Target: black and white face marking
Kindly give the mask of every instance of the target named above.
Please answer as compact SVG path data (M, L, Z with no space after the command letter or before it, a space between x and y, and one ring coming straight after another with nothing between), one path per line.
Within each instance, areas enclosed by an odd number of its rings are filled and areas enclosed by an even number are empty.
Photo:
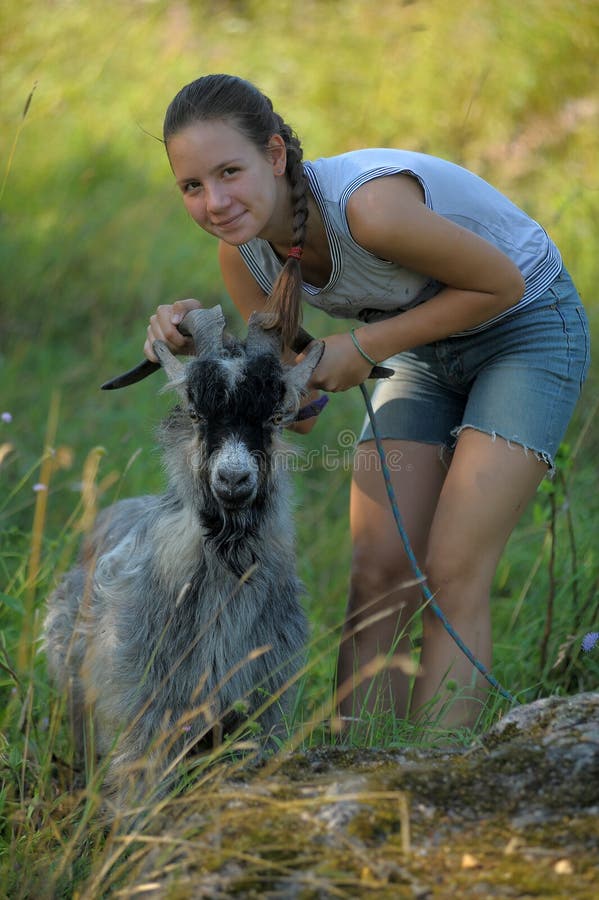
M240 510L265 501L274 437L281 425L285 392L282 366L276 357L264 354L246 358L236 355L223 359L198 359L190 365L187 380L187 389L191 418L197 421L206 455L210 488L215 499L227 510Z

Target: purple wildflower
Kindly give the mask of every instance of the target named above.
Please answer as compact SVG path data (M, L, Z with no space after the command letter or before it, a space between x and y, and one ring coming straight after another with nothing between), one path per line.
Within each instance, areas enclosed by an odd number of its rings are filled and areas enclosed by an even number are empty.
M591 632L586 634L582 640L582 649L584 652L588 652L593 649L599 640L599 632Z
M11 413L7 411L3 412L0 417L3 422L8 424L12 422L12 418L13 418Z

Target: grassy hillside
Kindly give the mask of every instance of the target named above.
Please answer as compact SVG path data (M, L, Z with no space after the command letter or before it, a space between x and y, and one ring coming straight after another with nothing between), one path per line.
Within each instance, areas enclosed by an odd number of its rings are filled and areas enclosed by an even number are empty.
M0 73L3 87L0 111L0 375L0 486L0 722L7 745L0 753L7 872L36 858L48 868L68 839L43 830L48 820L71 811L56 785L53 758L67 753L62 713L49 694L41 655L33 656L45 592L69 561L93 510L119 496L158 490L164 481L151 432L170 400L157 396L160 374L126 391L101 395L98 384L140 360L147 319L157 304L188 296L223 304L233 330L242 328L219 279L214 242L188 220L176 191L159 136L164 108L181 85L203 73L228 70L256 81L302 137L307 159L368 145L405 147L449 157L486 177L544 224L559 246L587 304L594 336L599 332L599 258L595 250L599 206L598 89L599 5L581 0L464 0L460 5L439 0L384 0L374 5L363 0L279 0L54 0L5 1L0 16ZM563 451L562 476L543 490L512 539L497 575L494 606L497 676L522 697L598 687L597 653L581 654L580 636L597 628L598 530L596 392L599 371L595 363ZM296 476L299 553L313 632L312 667L304 692L305 721L330 694L336 635L342 619L349 564L347 502L350 476L347 434L359 430L363 412L358 391L335 396L314 432L301 442L312 462ZM318 336L333 327L325 316L309 310L305 325ZM402 741L402 733L374 729L371 740ZM75 866L65 884L80 877ZM34 896L21 886L14 896ZM486 722L502 707L491 706Z

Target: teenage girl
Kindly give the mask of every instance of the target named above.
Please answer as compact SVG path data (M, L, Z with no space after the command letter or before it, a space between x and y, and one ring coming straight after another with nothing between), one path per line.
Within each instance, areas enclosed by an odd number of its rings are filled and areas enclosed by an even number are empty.
M485 665L491 665L490 588L504 545L543 478L553 469L555 455L579 395L589 360L588 326L583 307L557 249L542 227L481 178L450 162L424 154L394 149L366 149L304 163L298 138L256 87L238 77L210 74L184 87L172 101L165 116L164 139L171 167L190 218L219 241L219 259L225 286L245 319L255 310L268 311L289 348L298 329L304 302L324 310L332 316L357 320L353 329L325 337L325 352L311 382L315 391L344 391L363 382L375 363L385 362L395 376L377 384L373 399L377 422L392 464L392 478L406 530L432 592L461 638ZM369 426L364 427L356 449L350 508L353 547L350 594L338 661L339 713L348 719L376 708L407 716L409 678L392 664L381 680L359 677L378 655L397 659L410 648L404 629L420 607L421 595L397 533ZM473 724L480 711L486 687L431 610L423 609L422 674L416 680L408 711L411 717L444 713L444 725ZM144 354L153 361L152 342L161 338L176 352L190 351L176 326L195 299L160 306L150 320Z

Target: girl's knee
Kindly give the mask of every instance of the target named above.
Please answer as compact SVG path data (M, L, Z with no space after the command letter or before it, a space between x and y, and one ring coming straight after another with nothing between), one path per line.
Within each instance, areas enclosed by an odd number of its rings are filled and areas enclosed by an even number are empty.
M381 542L362 541L358 540L354 544L352 551L351 570L351 580L353 585L360 585L370 590L381 589L392 589L404 576L407 570L399 547L395 547Z
M430 543L422 568L429 582L438 590L463 591L476 584L490 584L500 555L495 546L486 547L475 546L467 540L457 541L450 535L443 539Z
M455 555L429 552L424 561L423 569L431 590L440 591L468 581L473 564L466 554L459 554Z
M461 620L464 616L475 619L481 608L488 604L494 570L494 566L477 558L473 554L461 553L434 555L429 553L425 562L424 571L429 589L435 601L452 622ZM439 627L439 620L428 603L423 610L423 623L426 628Z
M358 615L362 611L366 616L378 612L390 606L398 615L407 608L411 609L419 598L419 587L414 585L414 577L407 558L404 559L400 548L396 547L394 552L384 552L380 546L376 548L357 545L354 549L352 560L350 591L350 609Z

